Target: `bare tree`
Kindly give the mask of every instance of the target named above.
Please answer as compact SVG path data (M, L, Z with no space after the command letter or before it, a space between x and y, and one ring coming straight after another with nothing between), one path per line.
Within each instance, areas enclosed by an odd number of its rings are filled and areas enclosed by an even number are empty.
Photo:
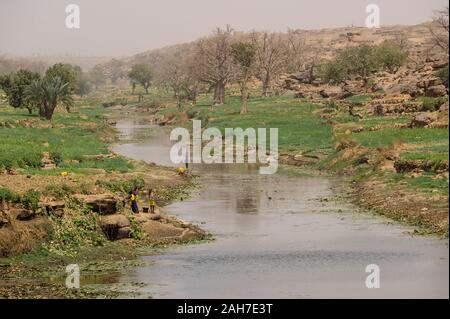
M286 43L280 34L265 32L260 33L254 32L251 35L252 42L256 50L256 55L259 77L262 82L262 88L263 90L262 95L266 97L270 95L271 83L272 80L281 73L286 63L287 49Z
M218 28L213 35L197 42L197 62L201 80L209 85L211 89L214 89L214 95L213 104L215 105L224 103L225 93L225 85L231 80L233 73L233 63L231 53L231 44L232 30L229 25L225 30Z
M449 8L448 6L442 10L437 11L434 16L432 23L429 28L434 46L441 48L445 53L448 57L449 51Z
M199 71L197 66L197 62L195 58L195 55L191 54L187 54L183 60L183 77L181 85L181 88L187 100L193 102L191 103L195 106L197 102L197 97L199 92L202 88L202 84Z
M295 73L304 70L305 62L305 53L306 41L299 31L292 30L288 30L287 35L287 61L286 66L288 72Z
M158 84L168 86L173 92L174 98L179 98L182 86L183 79L184 75L182 56L180 51L178 51L173 54L166 56L157 66L156 75Z

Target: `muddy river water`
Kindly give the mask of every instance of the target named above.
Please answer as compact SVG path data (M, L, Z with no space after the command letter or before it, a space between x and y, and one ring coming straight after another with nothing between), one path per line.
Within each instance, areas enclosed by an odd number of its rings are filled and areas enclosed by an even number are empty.
M136 282L143 283L139 288L139 293L156 298L433 298L449 298L449 254L448 241L430 237L410 236L411 228L395 224L386 219L362 212L352 204L336 199L334 188L337 181L331 178L288 173L281 171L273 175L260 175L257 170L237 165L204 165L194 167L193 172L199 175L197 182L201 185L189 198L166 207L166 211L183 219L197 224L214 235L215 241L198 244L171 247L156 255L142 257L146 266L138 266L120 278L121 283ZM122 142L114 147L116 151L128 157L164 165L173 165L169 158L170 144L168 132L156 126L141 124L137 121L123 120L116 125L122 136ZM366 288L366 267L372 264L379 266L380 288Z

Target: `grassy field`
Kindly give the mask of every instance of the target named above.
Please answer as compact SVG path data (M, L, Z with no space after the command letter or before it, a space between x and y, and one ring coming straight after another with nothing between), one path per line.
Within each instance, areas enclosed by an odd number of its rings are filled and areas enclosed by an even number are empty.
M319 118L312 113L318 107L310 103L303 103L299 100L288 96L284 96L268 98L253 98L249 100L248 108L249 112L244 115L240 114L240 98L235 96L229 96L226 101L225 105L211 107L210 96L204 95L195 107L188 105L184 106L183 111L200 120L209 127L214 127L219 129L224 133L225 128L278 128L279 142L279 149L280 153L286 152L328 154L332 151L332 130L331 126L327 125L325 120ZM176 113L177 109L174 107L165 109L163 114Z
M131 164L122 157L107 158L95 160L91 158L96 155L109 153L108 147L110 142L114 139L114 133L104 120L105 109L98 102L93 105L89 105L90 100L79 100L78 104L83 104L83 108L76 108L71 114L63 111L56 112L52 121L40 121L36 114L29 115L27 110L12 108L5 104L0 105L0 169L12 170L16 169L28 174L49 174L56 175L63 171L79 173L88 173L88 169L103 169L107 171L116 171L125 172L132 168ZM58 168L54 170L41 170L42 152L48 152L53 160L58 164Z

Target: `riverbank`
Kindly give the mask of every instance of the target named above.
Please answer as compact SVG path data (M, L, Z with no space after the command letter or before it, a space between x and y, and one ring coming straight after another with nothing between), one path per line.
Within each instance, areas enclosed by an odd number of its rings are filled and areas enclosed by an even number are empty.
M162 207L173 201L187 196L187 190L193 186L192 179L178 175L175 169L132 160L110 151L110 144L117 142L116 132L104 117L108 110L101 106L99 99L85 98L77 102L78 106L69 113L59 110L52 121L43 121L37 117L4 105L0 106L0 150L0 211L1 215L0 234L0 298L30 298L113 297L120 293L109 287L103 290L91 289L84 284L81 290L66 289L64 283L66 265L75 263L81 268L81 281L106 273L105 278L95 282L111 282L110 273L116 273L127 265L131 265L140 253L150 254L155 249L168 245L189 243L209 238L208 234L197 227L166 214ZM145 207L145 189L154 188L157 206L156 214L140 214L132 216L121 201L134 186L141 188L140 205ZM114 235L125 239L109 241L111 234L107 229L117 229Z
M192 192L189 200L177 201L167 207L167 211L186 220L201 223L201 227L214 235L215 240L198 245L176 246L153 255L140 257L141 262L120 277L120 283L141 283L133 293L138 297L167 298L352 298L448 297L448 285L444 279L448 278L448 241L420 236L412 236L414 229L359 209L346 196L347 180L305 167L280 166L276 175L261 175L255 165L229 164L192 164L191 168L199 187ZM167 159L172 145L169 140L170 128L159 127L142 121L123 119L116 125L132 141L114 149L131 157L159 163ZM382 289L367 289L364 284L366 266L373 263L379 265L383 272ZM140 141L133 139L149 131L154 133Z

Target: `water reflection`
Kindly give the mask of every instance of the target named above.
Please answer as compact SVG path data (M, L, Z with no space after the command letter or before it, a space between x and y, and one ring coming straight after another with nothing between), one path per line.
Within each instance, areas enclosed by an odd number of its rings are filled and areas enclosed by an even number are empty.
M316 199L333 196L330 187L333 181L320 177L290 177L279 173L272 175L260 175L256 167L240 164L217 164L213 165L193 165L193 172L200 174L198 181L202 188L190 199L172 204L166 208L169 212L189 221L200 223L202 227L215 235L216 240L207 244L175 247L160 255L143 257L153 266L137 267L133 272L122 277L121 282L143 282L147 284L139 290L158 298L362 298L448 297L448 242L432 238L410 237L404 233L409 229L399 225L387 225L386 220L356 212L356 208L351 204L333 201L320 201ZM142 143L131 143L118 146L126 156L163 164L170 163L168 136L163 134ZM366 289L364 283L366 266L372 263L378 264L382 272L382 289Z

